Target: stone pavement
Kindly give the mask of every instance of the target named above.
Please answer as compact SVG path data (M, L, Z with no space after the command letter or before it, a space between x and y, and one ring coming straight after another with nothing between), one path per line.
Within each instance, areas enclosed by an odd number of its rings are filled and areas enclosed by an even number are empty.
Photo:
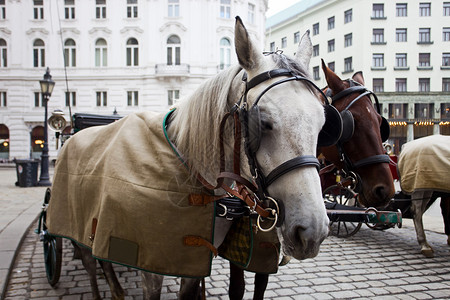
M400 229L390 229L386 231L375 231L364 226L355 236L345 239L330 237L324 242L318 257L299 262L295 260L280 269L277 274L271 276L266 294L266 299L362 299L373 298L394 299L441 299L450 298L450 246L446 246L446 237L443 233L443 223L438 204L427 211L424 220L428 241L435 251L435 258L427 259L420 254L411 220L404 220L404 227ZM62 273L58 284L54 290L47 282L43 259L42 245L34 231L36 218L39 214L46 187L19 188L14 185L16 179L15 168L0 168L0 283L5 289L2 298L9 299L91 299L89 280L79 260L72 260L71 245L65 240ZM228 263L221 259L214 259L212 276L207 279L207 299L227 299L228 273ZM139 272L122 266L115 266L119 279L127 294L127 299L142 299L142 291ZM168 277L164 282L162 299L176 299L176 293L179 288L179 279ZM99 287L103 297L110 298L109 289L99 268ZM247 287L245 299L251 299L253 279L251 274L246 274ZM19 244L24 236L23 244Z

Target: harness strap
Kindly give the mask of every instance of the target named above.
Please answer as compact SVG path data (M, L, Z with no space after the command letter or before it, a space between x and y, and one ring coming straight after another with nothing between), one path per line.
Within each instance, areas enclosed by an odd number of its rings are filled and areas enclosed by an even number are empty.
M183 238L183 244L186 246L190 246L197 247L204 246L208 248L214 255L216 258L218 254L218 252L217 248L215 248L213 244L210 243L210 242L203 238L198 236L194 236L188 235Z
M390 159L388 155L384 154L379 154L381 155L376 155L368 157L364 159L362 159L354 163L353 162L353 167L356 168L362 167L367 165L381 163L390 163L391 160Z
M281 68L283 69L276 69L268 71L269 72L262 73L256 76L246 83L246 91L247 91L265 81L272 78L282 76L293 76L293 74L290 70ZM243 81L246 81L246 77L245 80Z
M297 168L304 166L315 166L319 172L320 168L320 164L318 160L315 156L309 155L304 156L299 156L287 161L280 165L268 174L265 181L265 185L268 186L272 184L276 180L280 177L289 172Z

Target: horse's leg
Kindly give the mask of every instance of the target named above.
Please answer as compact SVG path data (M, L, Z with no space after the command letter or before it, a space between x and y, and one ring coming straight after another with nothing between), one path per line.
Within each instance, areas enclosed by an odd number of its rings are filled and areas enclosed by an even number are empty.
M97 283L96 272L96 261L92 254L90 250L86 248L78 246L75 242L72 242L74 248L78 248L79 252L81 256L82 263L89 276L93 298L93 299L97 300L101 299Z
M107 281L111 291L112 299L124 299L125 294L118 280L115 272L113 268L112 263L104 261L99 260L99 262L102 268Z
M142 271L141 273L143 292L143 298L146 300L158 300L160 299L163 282L164 276L162 275L146 272Z
M230 300L239 300L243 299L243 297L245 289L244 270L240 268L234 264L230 262L230 279L229 292L228 292Z
M412 199L411 209L413 213L413 219L415 227L418 242L421 247L421 253L426 257L434 257L434 252L430 245L427 243L426 236L424 231L423 222L423 214L426 208L426 206L430 199L432 192L426 192L420 191L422 192L414 192L411 199Z
M200 286L201 279L189 278L183 278L185 277L181 278L181 285L179 295L178 299L182 300L198 300L202 299L201 287Z
M269 276L268 274L256 273L255 276L255 284L254 282L255 288L253 298L253 300L263 300L264 298L264 294L267 287Z
M450 245L450 195L448 196L442 196L441 199L441 209L444 222L444 227L445 233L448 237L447 242L448 245Z

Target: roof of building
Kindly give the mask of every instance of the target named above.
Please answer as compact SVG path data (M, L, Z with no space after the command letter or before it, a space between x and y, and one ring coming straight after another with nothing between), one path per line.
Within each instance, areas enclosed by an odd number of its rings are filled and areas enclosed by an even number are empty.
M325 1L327 0L301 0L293 5L268 18L267 17L266 24L266 29L267 29L285 21L307 10L312 7L321 2Z

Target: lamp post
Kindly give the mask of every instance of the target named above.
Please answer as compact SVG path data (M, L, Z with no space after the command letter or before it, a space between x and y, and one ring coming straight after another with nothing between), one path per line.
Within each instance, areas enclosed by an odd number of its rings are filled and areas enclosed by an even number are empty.
M49 68L47 67L46 73L44 75L43 80L39 81L41 89L43 96L45 110L44 129L44 142L41 157L41 171L40 178L38 184L40 186L51 186L49 175L49 166L48 143L48 126L47 122L48 106L48 101L52 93L55 83L56 82L52 81Z

